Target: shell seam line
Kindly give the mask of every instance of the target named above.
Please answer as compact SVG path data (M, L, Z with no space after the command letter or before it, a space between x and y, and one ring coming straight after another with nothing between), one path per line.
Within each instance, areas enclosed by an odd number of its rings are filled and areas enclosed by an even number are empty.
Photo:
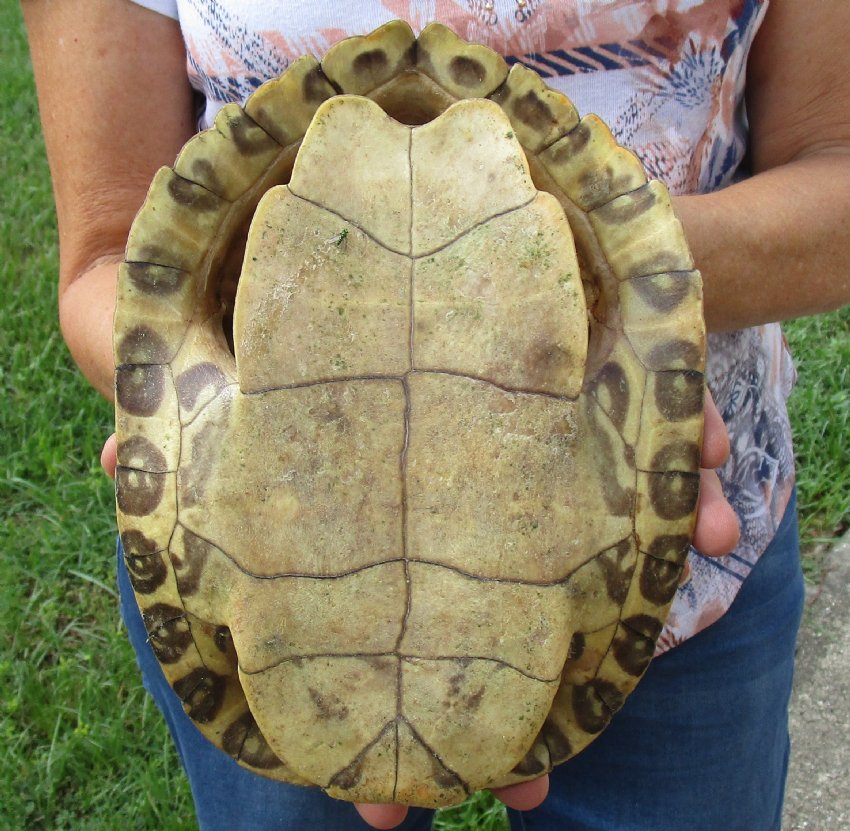
M267 575L254 574L248 570L217 544L182 523L178 516L175 529L178 525L219 552L241 572L251 578L261 580L270 580L291 578L321 580L337 579L353 575L377 567L399 563L405 563L405 558L394 558L364 565L346 571L333 574L314 574L295 572L285 572ZM441 568L454 572L464 577L481 582L487 582L545 588L559 586L568 582L578 571L592 562L594 558L613 546L607 546L557 580L545 581L533 581L525 579L500 577L487 577L465 571L455 566L439 562L407 557L406 562ZM629 534L624 540L633 536Z
M185 422L181 422L181 439L183 430L191 426L204 411L224 394L228 390L234 387L238 388L238 381L231 381L224 386L199 408L191 418ZM179 399L178 397L178 408L180 408Z
M381 739L388 730L391 727L396 723L397 719L393 719L382 726L376 736L365 745L353 758L350 762L341 768L331 776L326 787L330 787L334 785L334 781L342 774L346 771L362 763L368 753Z
M360 659L367 660L379 658L396 658L399 662L399 669L403 661L449 661L458 662L472 660L483 661L509 669L533 681L545 684L551 684L560 681L561 673L549 678L539 676L524 670L508 661L490 656L472 655L440 655L436 656L422 655L405 655L394 650L380 653L315 653L294 655L282 658L278 661L257 669L248 670L239 665L239 672L246 676L259 675L288 663L319 659ZM399 712L398 717L404 717Z
M253 396L282 391L294 390L339 383L349 383L361 381L396 381L404 383L412 375L422 375L429 374L450 376L488 385L507 393L519 395L539 396L557 400L575 402L580 398L580 394L575 396L570 396L542 391L511 387L497 383L485 378L454 371L434 368L413 367L402 375L362 375L323 379L246 391L240 389L241 394L247 396Z
M503 210L473 224L451 239L431 249L415 255L408 251L403 251L392 247L381 241L359 224L337 211L332 209L321 203L308 198L295 192L288 183L286 188L294 197L334 216L358 230L382 249L414 261L434 255L448 248L460 239L480 227L494 220L523 209L533 203L539 193L536 189L533 196L517 206ZM411 237L411 252L412 250L412 235Z
M400 658L401 645L406 635L411 611L412 591L408 552L407 460L410 435L411 411L411 399L409 376L413 366L414 334L414 311L415 307L414 290L415 261L409 259L409 296L408 369L402 381L405 402L403 443L399 458L399 469L400 477L402 558L403 562L405 585L405 609L395 646L395 655ZM396 754L394 774L394 795L397 788L400 759L398 724L403 712L403 675L402 662L398 659L396 671ZM408 134L409 207L408 244L412 250L413 212L412 129Z
M464 792L468 795L471 793L470 787L465 780L460 777L456 771L452 769L424 739L413 726L408 719L401 717L401 719L409 729L412 735L433 759L445 770L455 778Z
M348 576L380 566L403 562L403 558L395 558L365 565L335 574L321 575L293 572L285 572L268 575L255 574L248 570L216 543L190 528L181 521L178 514L177 524L186 531L199 539L219 552L241 572L248 577L259 580L270 580L288 578L298 578L322 580L327 579L335 579Z

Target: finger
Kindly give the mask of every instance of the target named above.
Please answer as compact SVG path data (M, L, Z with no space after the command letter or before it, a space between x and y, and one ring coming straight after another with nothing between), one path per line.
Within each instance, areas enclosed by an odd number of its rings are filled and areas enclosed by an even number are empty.
M114 479L117 463L117 444L114 432L106 441L103 447L100 458L101 464L105 472L110 478Z
M730 452L730 447L728 435L725 425L709 390L706 387L704 417L705 418L701 465L706 468L717 468L725 464Z
M372 827L378 829L391 829L396 827L405 819L408 810L406 806L391 804L374 804L358 803L354 805L363 820Z
M696 525L693 538L693 546L706 556L720 556L730 553L736 546L740 537L740 530L737 516L723 494L720 481L715 471L704 469L700 471L701 479Z
M493 789L493 794L501 801L511 808L522 811L534 809L543 802L548 794L549 786L549 777L546 775L534 780L503 788Z

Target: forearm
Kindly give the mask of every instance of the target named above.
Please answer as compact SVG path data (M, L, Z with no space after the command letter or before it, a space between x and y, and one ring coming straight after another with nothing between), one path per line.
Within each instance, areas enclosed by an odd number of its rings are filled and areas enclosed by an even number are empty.
M87 379L97 391L111 401L114 394L114 366L112 344L112 330L116 296L118 262L123 258L119 255L103 258L72 283L59 295L59 314L63 336L74 359Z
M850 150L825 152L796 160L714 193L700 196L679 197L674 200L704 282L706 320L709 331L725 331L832 310L850 302Z

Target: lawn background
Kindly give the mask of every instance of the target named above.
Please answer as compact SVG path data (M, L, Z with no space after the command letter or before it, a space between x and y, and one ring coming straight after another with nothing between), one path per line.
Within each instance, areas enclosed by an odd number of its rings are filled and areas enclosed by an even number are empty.
M195 828L188 790L158 715L142 689L117 613L112 542L115 534L111 488L97 462L102 441L111 431L112 409L89 390L71 362L57 329L55 292L57 253L55 219L20 11L15 0L0 1L0 287L0 655L0 829L181 831ZM818 540L828 540L847 527L850 457L846 448L850 418L850 309L827 316L794 322L786 328L801 375L792 403L800 482L800 510L807 555L805 562L809 581L818 581ZM498 808L486 818L476 806L467 820L461 811L443 817L444 828L502 828Z

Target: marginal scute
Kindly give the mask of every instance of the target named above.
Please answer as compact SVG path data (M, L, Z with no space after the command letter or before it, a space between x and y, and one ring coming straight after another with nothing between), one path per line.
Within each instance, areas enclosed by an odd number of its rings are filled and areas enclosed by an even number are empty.
M465 42L449 29L441 24L433 23L424 28L418 37L417 68L429 76L457 98L486 98L504 81L508 73L507 64L501 56L486 47Z
M170 471L165 456L156 445L143 436L132 436L118 443L117 448L117 459L119 465L141 471L153 473L166 473Z
M612 649L600 671L600 677L604 677L609 671L617 678L619 687L624 697L632 690L632 678L639 678L647 668L653 656L655 641L640 634L627 627L621 625L612 645Z
M301 140L320 103L334 95L336 91L323 75L317 60L311 56L303 56L292 63L280 77L266 82L250 96L244 107L246 114L281 145L285 147Z
M539 154L539 159L545 168L573 202L583 211L589 212L645 184L646 175L641 164L634 154L617 144L607 126L596 116L588 115L581 119L578 125L558 141Z
M705 391L704 375L699 370L687 369L679 371L662 371L653 375L651 391L655 405L662 418L677 422L689 419L699 415L702 411Z
M124 262L119 267L119 271L123 272L124 280L128 281L140 292L158 297L169 297L180 292L189 275L183 270L146 263Z
M137 593L146 595L152 594L164 584L168 578L168 565L164 552L156 550L156 544L139 531L135 529L129 529L121 534L125 563L134 589Z
M386 24L368 35L349 37L332 46L322 59L322 69L327 78L343 93L366 95L413 66L416 39L409 25L397 19Z
M490 98L504 109L519 140L529 153L538 153L571 131L579 123L579 116L571 101L564 95L547 87L538 73L520 64L514 64L511 68L505 83L494 92Z
M127 241L126 256L127 261L145 262L191 272L197 270L213 242L219 227L231 205L204 188L180 177L169 168L161 168L155 176L144 204L133 224Z
M224 678L204 667L199 667L194 669L187 675L174 682L173 689L182 702L187 713L194 721L201 723L207 723L215 719L221 708L225 694L226 682Z
M189 273L180 269L142 262L124 262L119 266L116 310L114 325L117 364L167 363L171 360L185 335L191 319L198 305L199 296ZM140 342L137 336L128 340L128 335L141 328L156 335L156 339L147 344ZM146 321L142 327L140 321Z
M572 692L573 708L578 725L588 734L598 734L607 726L613 714L619 707L612 707L608 701L621 702L621 694L610 682L596 679L586 684L574 687Z
M175 162L174 170L187 180L196 183L225 200L232 202L240 198L268 168L282 151L280 144L250 118L238 105L232 103L225 105L217 115L213 127L200 133L190 142L186 144Z
M180 433L171 429L178 412L176 394L169 367L165 365L119 366L116 372L116 432L119 438L119 445L131 438L137 442L144 439L148 448L155 448L162 458L158 465L158 472L173 471L178 468L180 449ZM123 457L119 459L119 464L124 464Z
M238 761L260 770L270 770L280 767L282 763L269 746L256 724L250 712L245 712L228 727L224 734L222 745L223 749Z
M172 664L181 660L192 645L192 635L189 625L182 608L161 604L157 604L142 611L143 620L148 634L148 640L159 662L163 664Z
M118 509L124 514L135 517L144 517L154 513L162 502L165 492L168 475L161 473L154 473L118 466L116 470L116 496Z
M589 217L615 275L621 280L665 272L690 271L694 265L680 222L674 215L667 190L661 182L654 180L640 187L606 199L589 212Z

